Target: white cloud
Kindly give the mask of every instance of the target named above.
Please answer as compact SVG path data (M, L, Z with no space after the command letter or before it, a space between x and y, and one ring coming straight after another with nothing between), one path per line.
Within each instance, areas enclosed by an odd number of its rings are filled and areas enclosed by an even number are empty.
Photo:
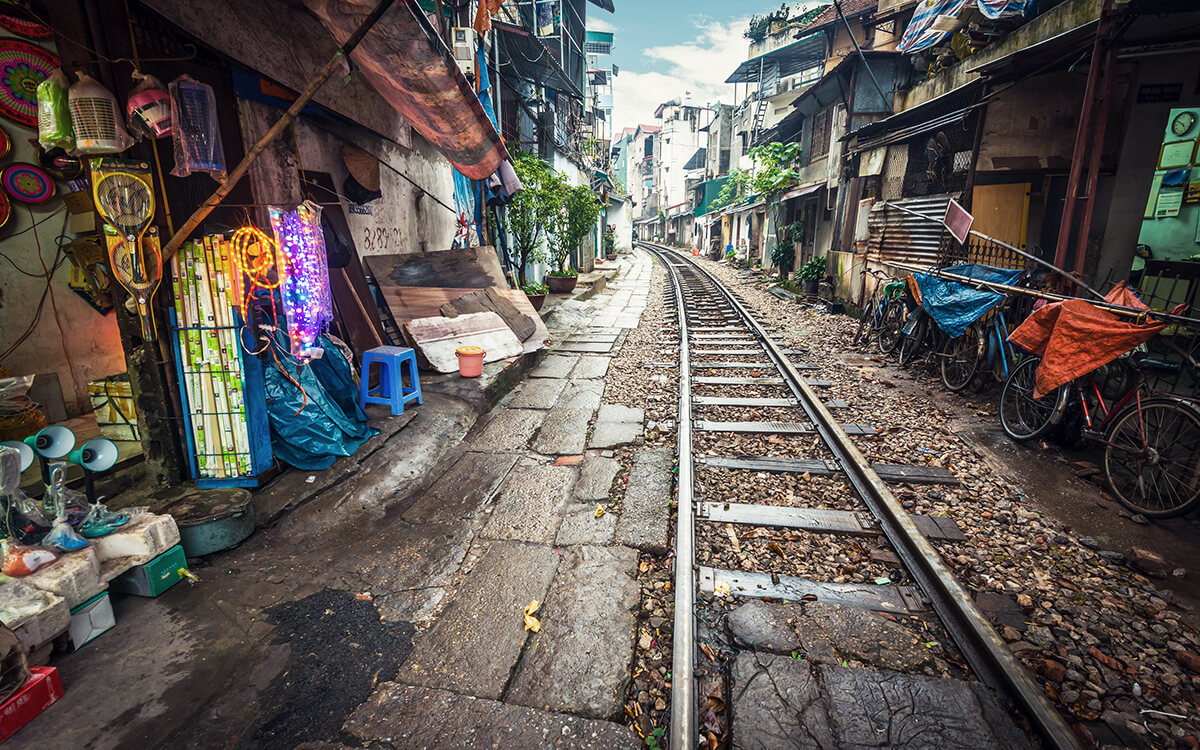
M690 91L689 101L698 104L711 104L721 101L732 103L733 86L723 82L747 56L748 43L743 34L749 18L741 18L724 23L706 19L694 22L699 33L692 41L680 44L649 47L642 53L648 57L666 64L666 72L640 72L623 68L614 81L614 134L623 128L655 123L653 115L659 104L675 98L683 98Z
M595 16L589 16L586 20L586 28L591 31L606 32L617 32L617 26L601 17Z

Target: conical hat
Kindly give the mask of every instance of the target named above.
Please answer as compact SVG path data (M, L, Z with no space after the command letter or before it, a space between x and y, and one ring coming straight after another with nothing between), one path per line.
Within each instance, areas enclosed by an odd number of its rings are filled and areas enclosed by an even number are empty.
M362 186L372 192L378 192L380 188L380 171L379 160L374 156L352 145L343 144L343 160L350 175Z

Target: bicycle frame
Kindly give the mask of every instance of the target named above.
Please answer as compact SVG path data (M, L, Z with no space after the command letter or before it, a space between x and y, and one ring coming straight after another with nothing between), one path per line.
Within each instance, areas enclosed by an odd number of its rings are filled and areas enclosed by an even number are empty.
M1136 452L1128 447L1112 443L1104 439L1104 433L1113 418L1123 410L1132 400L1136 400L1139 416L1141 412L1142 395L1146 388L1144 379L1139 377L1138 381L1110 408L1104 398L1100 388L1092 374L1088 374L1084 379L1092 394L1097 400L1099 423L1094 423L1092 412L1089 408L1085 391L1077 379L1071 387L1076 388L1080 405L1082 409L1086 426L1083 432L1083 436L1100 444L1132 453ZM1145 436L1145 428L1139 417L1139 427L1144 442Z

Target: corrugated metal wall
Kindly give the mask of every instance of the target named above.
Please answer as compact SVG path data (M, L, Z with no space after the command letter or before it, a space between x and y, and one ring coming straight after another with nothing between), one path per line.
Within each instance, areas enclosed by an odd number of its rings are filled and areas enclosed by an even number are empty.
M958 196L948 194L895 200L889 202L932 217L938 217L939 221L930 221L882 203L875 205L868 216L868 260L887 264L894 262L923 266L934 265L939 261L945 230L939 219L944 216L950 199Z

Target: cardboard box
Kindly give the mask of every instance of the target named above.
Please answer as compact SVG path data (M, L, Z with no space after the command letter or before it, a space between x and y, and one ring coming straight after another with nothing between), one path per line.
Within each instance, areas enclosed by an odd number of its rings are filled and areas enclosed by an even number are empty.
M180 570L187 570L187 562L182 546L176 545L143 565L135 567L113 579L110 584L110 590L148 597L156 597L169 589L185 577Z
M0 706L0 742L4 742L60 698L63 694L63 688L56 668L33 666L29 668L32 675L18 691Z
M71 610L71 622L69 633L73 648L77 650L103 633L115 626L115 618L108 592L102 592L86 602Z

